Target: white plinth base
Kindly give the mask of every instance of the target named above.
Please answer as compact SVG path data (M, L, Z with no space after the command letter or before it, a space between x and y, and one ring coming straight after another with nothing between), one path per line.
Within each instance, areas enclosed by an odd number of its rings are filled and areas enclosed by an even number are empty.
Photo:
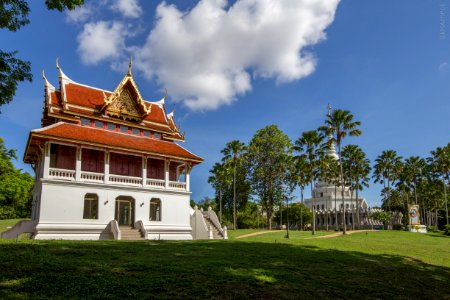
M427 233L427 229L425 225L407 225L407 230L411 232Z

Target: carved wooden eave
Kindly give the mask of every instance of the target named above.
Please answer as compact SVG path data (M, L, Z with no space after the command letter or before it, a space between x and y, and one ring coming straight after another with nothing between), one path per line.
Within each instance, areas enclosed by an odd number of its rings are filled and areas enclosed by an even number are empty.
M130 72L122 79L122 80L112 94L108 97L104 92L104 103L99 112L105 113L110 116L127 120L132 120L140 122L146 116L151 112L151 104L147 105L143 99Z

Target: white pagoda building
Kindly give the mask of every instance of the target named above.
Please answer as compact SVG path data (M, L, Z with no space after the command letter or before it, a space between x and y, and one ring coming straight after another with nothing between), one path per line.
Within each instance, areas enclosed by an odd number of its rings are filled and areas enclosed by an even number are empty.
M359 207L360 217L359 216L360 226L358 227L370 225L379 225L378 223L370 219L369 216L370 209L366 200L358 195L358 199L356 199L355 193L351 196L351 190L346 185L344 188L344 194L342 199L342 186L336 186L321 180L319 180L315 185L312 192L312 198L305 199L305 205L315 211L316 217L316 229L325 229L337 225L342 226L343 209L344 207L346 218L345 222L347 226L351 226L353 222L355 225L358 219L356 215ZM328 150L327 155L338 161L339 157L336 151L335 145L332 143ZM352 219L354 215L355 220Z
M132 76L130 59L129 71L115 89L110 91L77 83L65 75L57 63L59 74L59 88L53 87L45 77L45 90L42 128L31 130L24 155L24 162L31 164L36 174L33 192L32 220L20 222L3 234L3 237L13 237L23 232L30 232L34 239L165 239L187 240L197 238L225 237L215 214L210 211L200 215L190 207L190 171L204 160L178 144L186 139L175 122L173 112L166 113L165 96L162 100L154 102L144 100Z

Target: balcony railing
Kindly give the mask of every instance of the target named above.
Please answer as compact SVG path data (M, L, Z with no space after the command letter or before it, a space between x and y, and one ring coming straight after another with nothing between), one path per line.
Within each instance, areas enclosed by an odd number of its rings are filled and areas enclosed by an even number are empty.
M151 187L164 189L165 187L165 180L155 179L147 179L146 181L146 185Z
M114 184L130 186L137 186L165 190L167 186L167 190L174 190L183 191L187 190L186 182L172 181L168 181L166 186L166 180L148 178L145 180L145 184L143 186L143 178L110 174L108 177L108 184ZM75 170L68 170L64 169L50 168L49 171L49 178L54 179L72 181L76 181L78 177ZM82 182L101 183L101 184L105 183L105 177L104 173L100 173L81 171L80 173L79 180Z
M117 175L110 175L109 178L109 182L118 184L131 185L135 185L137 186L142 185L142 178L138 177L132 177Z
M71 181L75 180L75 170L68 170L64 169L50 168L49 171L49 177L52 178L56 178L65 180L69 180Z
M104 175L103 173L99 173L89 172L82 171L81 174L81 180L91 182L104 182Z

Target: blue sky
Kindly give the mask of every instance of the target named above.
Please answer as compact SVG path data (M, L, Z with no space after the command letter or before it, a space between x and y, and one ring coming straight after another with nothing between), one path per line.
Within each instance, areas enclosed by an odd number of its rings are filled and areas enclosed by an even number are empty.
M190 1L171 1L103 0L87 1L84 10L75 14L60 13L46 10L42 1L31 1L31 23L17 32L0 31L0 50L19 50L19 57L31 60L34 77L33 83L20 83L14 102L1 108L0 133L8 148L15 148L22 157L29 130L40 127L43 99L42 68L52 84L57 85L56 57L67 75L75 81L97 87L113 90L125 74L129 55L134 57L134 77L145 99L153 101L160 99L166 86L169 91L168 108L176 107L175 119L186 133L185 147L204 158L206 162L194 168L191 179L194 200L215 194L207 181L210 167L221 158L220 151L228 141L235 139L248 142L257 130L269 124L276 124L294 141L304 131L314 129L323 124L328 101L335 108L349 109L361 123L364 135L344 141L360 145L372 161L385 149L394 149L404 157L415 155L428 157L429 151L450 142L450 3L446 1L421 1L417 0L379 1L346 0L333 4L331 0L312 8L295 1L299 14L291 7L276 7L280 23L273 24L269 0L254 3L250 0L231 1L211 0L198 2ZM371 205L379 205L380 186L372 183L363 193ZM300 63L293 69L278 58L295 59L300 52ZM18 161L15 165L32 173L30 166ZM242 33L241 28L250 24L251 28Z

